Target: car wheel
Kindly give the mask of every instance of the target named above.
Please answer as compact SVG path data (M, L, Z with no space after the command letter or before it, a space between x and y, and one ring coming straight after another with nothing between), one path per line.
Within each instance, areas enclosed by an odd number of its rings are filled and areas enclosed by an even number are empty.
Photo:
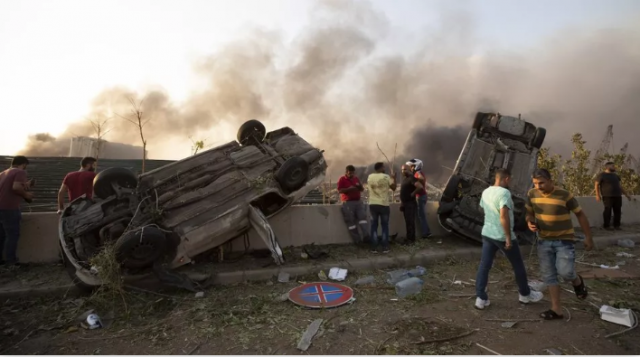
M283 189L290 192L297 190L303 186L307 179L309 166L307 162L300 157L292 157L285 162L276 173L276 179Z
M448 202L450 202L454 200L458 195L458 187L460 182L460 178L456 176L452 176L449 180L442 194L442 200Z
M546 129L544 128L538 127L540 128L537 128L531 141L531 146L536 148L539 149L541 148L544 142L546 135Z
M254 140L261 143L264 139L266 134L266 129L264 125L258 120L253 119L248 121L241 125L237 133L237 141L242 145L247 145L251 144L251 141Z
M159 259L165 254L167 247L167 241L163 232L157 228L152 226L134 231L127 232L116 241L115 246L116 258L119 263L126 268L131 269L139 269L151 266L155 261Z
M100 172L94 177L93 186L94 193L98 198L105 199L117 193L115 191L111 185L114 183L123 188L133 188L137 187L137 178L134 173L127 169L122 167L113 167Z

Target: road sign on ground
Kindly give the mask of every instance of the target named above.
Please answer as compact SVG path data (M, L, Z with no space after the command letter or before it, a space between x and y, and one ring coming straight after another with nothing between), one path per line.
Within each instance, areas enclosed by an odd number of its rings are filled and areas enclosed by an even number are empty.
M313 308L328 308L340 306L349 302L353 297L353 290L346 286L334 283L326 282L317 282L315 283L309 283L296 287L289 292L289 300L298 305Z

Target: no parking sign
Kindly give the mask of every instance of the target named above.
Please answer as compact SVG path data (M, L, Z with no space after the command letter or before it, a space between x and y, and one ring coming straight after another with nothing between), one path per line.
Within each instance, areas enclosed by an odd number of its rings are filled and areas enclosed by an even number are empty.
M289 300L298 305L311 308L330 308L340 306L349 302L353 297L353 290L346 286L334 283L326 282L317 282L315 283L309 283L296 287L289 292Z

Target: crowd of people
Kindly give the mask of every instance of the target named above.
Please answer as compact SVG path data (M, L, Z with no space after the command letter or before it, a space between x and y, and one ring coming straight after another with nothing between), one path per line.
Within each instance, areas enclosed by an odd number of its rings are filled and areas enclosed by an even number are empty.
M355 243L368 245L373 253L386 253L390 252L389 231L391 194L399 187L400 209L406 225L406 236L402 244L411 245L416 243L417 220L422 238L427 239L431 236L426 214L427 193L425 176L422 171L422 161L413 158L401 166L402 179L398 185L395 173L387 174L385 164L380 161L374 165L375 172L367 177L369 195L368 205L372 223L368 223L365 205L361 197L364 188L352 165L347 166L345 173L336 183L342 203L341 210L350 235ZM575 234L570 213L575 215L585 235L584 244L586 251L594 247L588 220L575 197L569 192L555 185L548 170L536 169L532 176L533 187L527 194L526 205L528 228L537 235L537 247L540 266L540 273L549 289L551 308L541 314L542 318L550 320L563 318L560 302L560 290L558 276L572 285L578 298L586 299L588 291L581 276L577 275L575 269ZM482 230L483 249L476 279L476 308L483 309L491 304L486 289L495 254L501 250L512 266L519 293L519 302L526 303L541 301L543 294L529 288L527 274L514 230L514 205L509 186L511 174L507 169L497 169L494 184L483 191L480 204L484 214L484 224ZM20 266L16 252L20 235L21 211L21 201L31 202L34 198L32 190L36 182L27 178L28 159L22 155L12 158L11 167L0 173L0 265ZM596 200L604 202L603 225L604 229L620 229L621 217L622 195L632 199L623 189L613 162L607 162L604 171L595 178ZM62 181L58 194L58 214L62 213L66 205L65 195L69 202L83 196L92 198L97 159L85 156L81 161L79 170L67 174ZM378 236L379 225L382 232Z
M578 299L585 299L589 293L581 276L575 273L575 244L577 240L570 214L575 215L584 234L584 246L587 251L593 249L593 240L588 219L573 194L555 185L549 170L537 168L532 175L532 188L526 196L526 219L529 230L536 234L540 273L549 291L551 307L539 315L546 320L563 319L563 314L560 299L559 277L572 285ZM497 169L494 184L483 191L479 205L484 213L484 222L482 230L482 254L476 277L476 308L481 310L490 305L487 289L489 275L496 253L500 250L511 264L518 287L520 303L526 304L541 301L543 294L530 288L527 273L514 230L514 205L509 186L512 174L506 169ZM340 178L337 184L342 203L342 214L351 236L355 243L369 246L372 253L389 253L390 191L396 191L398 186L395 173L386 174L384 162L374 164L374 172L367 177L371 222L369 227L361 192L365 190L352 165L347 166L345 175ZM400 244L411 245L416 241L416 221L420 222L421 238L429 238L431 234L426 219L426 179L421 170L423 163L415 158L402 165L402 180L400 184L400 207L406 226L406 237ZM613 229L620 229L622 195L632 198L623 189L619 178L615 173L615 164L607 161L604 171L595 178L597 201L604 201L603 228L609 230L613 211ZM381 236L377 234L381 225Z

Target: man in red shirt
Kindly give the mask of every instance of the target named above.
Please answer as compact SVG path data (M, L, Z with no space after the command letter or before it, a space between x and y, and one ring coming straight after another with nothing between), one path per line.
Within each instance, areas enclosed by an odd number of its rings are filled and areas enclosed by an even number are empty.
M17 246L20 235L20 227L21 215L20 204L23 199L29 203L33 198L33 194L27 190L31 185L31 181L27 181L26 168L30 161L24 156L15 156L12 161L10 168L0 173L0 265L7 264L17 266L18 260L16 254ZM3 260L3 250L5 255L6 260Z
M95 170L96 159L92 157L84 157L81 161L81 167L79 171L68 173L63 180L62 184L58 193L58 214L60 214L64 208L64 197L65 193L68 193L69 202L70 202L84 195L88 198L92 198L93 190L93 181L96 175Z
M337 188L339 192L342 203L341 211L346 224L353 240L356 244L367 243L370 237L368 228L368 224L364 205L361 200L361 193L364 189L358 178L355 175L355 167L352 165L348 165L344 176L340 177L337 184ZM360 225L363 237L361 240L357 226Z

